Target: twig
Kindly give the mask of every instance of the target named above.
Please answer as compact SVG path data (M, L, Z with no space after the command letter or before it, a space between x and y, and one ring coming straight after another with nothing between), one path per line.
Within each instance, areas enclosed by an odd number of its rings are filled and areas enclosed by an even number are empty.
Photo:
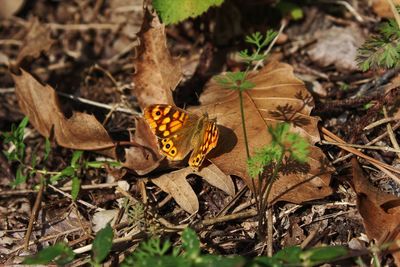
M357 148L368 149L375 150L379 150L387 152L391 152L400 153L400 149L397 149L389 147L374 146L366 145L361 145L344 143L336 142L331 142L322 140L321 143L324 144L328 145L345 146Z
M85 201L79 199L77 202L89 208L97 210L105 210L102 208L100 208L89 203ZM67 197L68 198L72 199L72 196L69 194L59 189L52 185L48 185L48 187L52 188L55 191Z
M108 110L112 110L113 108L113 106L111 105L105 104L90 100L80 97L72 96L72 95L61 92L57 92L58 95L77 101L83 103L98 107L103 108ZM118 107L114 110L120 112L121 112L132 115L139 115L141 114L137 112L130 109L122 108Z
M248 189L249 188L245 186L241 188L241 189L233 198L226 206L217 213L216 217L218 217L222 215L225 215L228 210L239 200Z
M200 222L199 225L201 226L205 226L212 225L218 223L225 222L233 220L248 218L253 217L257 215L257 210L254 209L246 212L245 212L227 215L214 218L206 219Z
M398 25L399 28L400 26L400 16L393 1L394 0L386 0L388 3L390 7L396 21Z
M134 235L132 234L131 236L123 237L114 239L112 242L113 245L116 244L129 241L133 242L136 241L138 242L142 240L144 238L140 238L141 231L139 230L137 230L135 234L137 235ZM92 250L92 244L90 244L76 249L72 251L76 254L80 254L85 253ZM140 237L135 237L138 236Z
M361 16L348 2L339 0L340 1L333 1L336 3L344 6L357 20L357 21L362 22L364 22L364 20Z
M4 191L0 192L0 197L2 197L14 195L23 195L27 194L38 193L38 191L29 189L25 189L27 190L14 190ZM83 190L90 190L106 188L114 187L118 186L118 182L114 182L116 183L106 183L100 184L86 185L82 185L80 189ZM73 187L69 186L65 186L65 187L58 188L63 191L71 191Z
M369 142L365 145L370 145L374 144L379 141L386 137L388 134L388 132L386 131L380 135ZM339 158L338 158L331 163L335 164L339 162L347 159L352 156L354 155L350 153L351 154L348 154ZM393 130L395 130L399 128L400 126L400 122L398 122L393 126Z
M27 231L25 236L24 245L24 249L27 250L29 246L30 237L32 233L33 225L36 219L38 211L39 210L42 197L44 189L44 181L42 181L41 180L39 189L38 194L36 197L35 201L30 218Z
M72 229L64 231L65 232L55 234L53 235L46 236L38 240L32 241L29 242L28 247L29 247L35 244L41 243L48 240L55 239L61 236L65 236L72 233L77 232L82 230L81 227L77 227L77 228ZM14 248L12 251L11 250L9 254L12 254L24 248L24 245Z
M376 166L378 165L385 168L385 169L389 170L398 174L400 174L400 170L397 169L389 165L379 161L373 158L368 156L354 148L345 146L346 142L322 126L321 130L322 136L325 140L327 140L331 142L337 142L341 145L337 145L344 150L352 153L367 160L372 164Z
M90 105L109 110L113 110L113 106L111 105L105 104L87 99L80 97L75 96L61 92L56 91L56 93L61 96L75 101ZM114 110L116 111L132 115L141 115L141 113L135 111L130 109L122 108L118 107ZM0 93L13 93L15 92L15 88L0 88Z
M267 227L267 255L268 257L272 257L273 253L273 205L272 205L268 208L267 215L267 222L268 220Z
M15 89L16 88L10 87L12 88L0 88L0 94L14 93Z
M9 45L20 46L24 43L22 41L13 39L2 39L4 40L0 40L0 45Z
M120 26L120 24L102 23L98 23L78 24L65 24L51 23L46 24L53 30L68 30L85 31L94 29L95 30L109 30L113 31L117 30Z
M390 123L387 123L387 131L392 144L394 148L400 151L400 148L395 136L392 128ZM385 118L387 118L387 111L384 105L383 110ZM397 155L400 159L400 152L396 152Z
M394 121L400 120L400 118L396 117L386 117L382 119L381 119L370 124L363 128L365 129L362 130L370 130L382 124L384 124Z
M265 50L263 54L264 56L269 54L272 48L273 47L286 26L286 20L282 20L282 23L277 35L276 36L273 41L269 44L268 48ZM258 69L263 63L263 59L261 60L259 60L255 65L253 69L254 71Z

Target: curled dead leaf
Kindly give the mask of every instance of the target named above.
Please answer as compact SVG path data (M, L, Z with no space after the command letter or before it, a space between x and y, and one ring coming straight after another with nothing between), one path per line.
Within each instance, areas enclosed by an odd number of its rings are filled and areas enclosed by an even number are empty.
M352 158L352 163L352 185L354 190L357 194L357 207L359 212L362 217L367 236L371 239L375 239L379 245L392 242L392 245L388 248L391 250L397 266L400 266L400 245L395 243L395 241L400 239L400 228L399 224L400 218L400 198L390 194L382 192L372 185L364 175L362 170L356 158Z
M165 31L165 25L161 24L157 16L153 16L147 11L145 15L141 30L138 35L139 35L141 42L140 46L138 50L139 56L135 62L136 72L133 78L135 85L135 94L141 107L143 108L151 104L173 104L172 92L180 81L182 74L181 67L178 60L171 56L167 47Z
M19 105L23 113L28 116L31 123L40 134L48 138L54 130L54 137L57 143L61 146L74 149L87 150L100 150L105 154L115 158L114 143L103 126L97 120L93 115L77 112L74 113L71 118L66 118L61 110L56 93L52 87L48 85L43 85L28 73L21 69L21 74L11 74L15 83L15 93L17 96Z

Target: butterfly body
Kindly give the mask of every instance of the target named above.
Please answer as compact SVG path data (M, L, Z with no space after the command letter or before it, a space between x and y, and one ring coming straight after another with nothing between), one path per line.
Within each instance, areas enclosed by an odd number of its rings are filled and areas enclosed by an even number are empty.
M206 156L217 144L219 133L215 121L209 119L207 113L200 116L196 114L188 112L175 106L163 104L149 105L144 110L144 116L150 127L158 139L161 154L165 155L170 160L176 161L184 159L192 149L193 151L189 159L189 165L195 168L200 167Z

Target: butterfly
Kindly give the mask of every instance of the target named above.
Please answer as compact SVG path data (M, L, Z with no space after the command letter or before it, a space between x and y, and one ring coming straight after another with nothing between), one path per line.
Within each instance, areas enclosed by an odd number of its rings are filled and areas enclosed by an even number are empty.
M144 110L144 117L157 138L161 154L165 155L169 160L176 161L184 159L192 149L193 151L189 159L189 165L195 169L198 169L204 161L205 157L217 144L219 133L216 122L208 118L206 113L201 116L191 113L172 105L164 104L157 104L148 106Z

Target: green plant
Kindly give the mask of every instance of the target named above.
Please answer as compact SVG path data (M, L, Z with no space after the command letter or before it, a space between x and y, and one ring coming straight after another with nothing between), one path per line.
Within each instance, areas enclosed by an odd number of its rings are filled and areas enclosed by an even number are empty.
M279 177L280 173L299 172L308 172L308 165L307 163L309 151L309 145L308 141L297 133L290 132L290 123L278 123L275 127L269 126L268 130L271 136L271 142L258 150L248 161L248 172L251 177L258 179L258 183L256 197L256 204L259 216L259 235L264 236L264 232L266 221L265 216L265 212L268 207L268 198L273 184Z
M153 0L152 4L154 8L165 24L171 24L175 23L180 22L190 17L196 17L207 11L210 7L214 6L218 6L222 4L224 0L204 0L200 1L184 0L164 1L166 0Z
M303 251L300 247L289 247L282 250L271 257L264 257L266 256L251 258L247 259L241 256L231 256L205 255L201 253L200 242L195 232L187 227L182 234L182 245L173 247L170 241L161 242L159 238L149 240L142 243L138 249L134 251L132 255L128 256L122 264L121 267L145 267L150 266L154 267L163 266L193 267L214 266L219 267L242 266L263 267L272 266L276 267L283 266L312 266L331 261L343 256L347 255L347 249L340 246L335 246L315 248Z
M49 264L53 262L59 265L65 265L73 261L76 255L70 247L63 243L57 243L57 244L47 247L38 252L36 255L27 257L24 259L23 264L32 265L38 265ZM95 267L99 267L111 250L112 244L113 234L113 230L109 223L105 227L98 232L93 242L92 251L92 258L90 262L91 266Z
M2 133L3 143L10 145L8 151L3 151L4 154L9 161L18 164L16 172L16 178L10 185L15 188L19 184L25 183L28 178L32 178L36 175L40 175L40 183L46 184L48 182L55 184L60 180L66 178L70 178L72 181L72 186L71 195L74 200L77 198L79 191L81 181L78 177L81 172L89 168L101 168L106 164L117 166L120 164L116 162L92 161L82 160L83 151L74 151L71 160L70 165L59 171L50 171L45 168L39 168L40 165L46 163L47 160L51 151L51 145L48 139L45 140L44 154L42 158L38 157L35 151L30 155L31 159L29 164L26 163L27 161L25 153L26 146L24 142L24 137L25 129L29 121L27 117L25 117L18 126L12 125L11 132Z
M400 17L398 9L395 8L392 0L387 0L392 8L392 12L397 20L390 20L380 25L378 33L374 36L370 37L358 50L358 54L357 59L359 67L364 71L381 67L384 68L392 68L400 66Z
M251 89L256 85L248 80L248 75L254 63L260 61L265 60L268 54L261 54L262 50L270 44L274 39L277 35L277 32L270 30L266 32L265 36L258 32L254 33L245 37L245 42L254 46L255 49L251 52L247 49L240 51L239 54L241 58L246 65L245 71L230 72L226 72L225 74L216 76L214 79L223 87L228 89L237 91L239 95L241 116L241 120L242 124L246 149L247 159L250 155L247 134L246 129L244 109L243 102L243 91Z

